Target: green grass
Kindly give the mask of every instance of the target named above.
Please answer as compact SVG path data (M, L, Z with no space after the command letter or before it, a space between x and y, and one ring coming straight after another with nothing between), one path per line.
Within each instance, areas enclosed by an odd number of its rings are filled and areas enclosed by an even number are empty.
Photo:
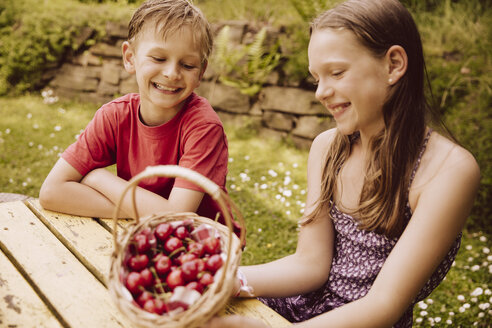
M230 149L228 189L232 199L239 207L247 222L247 246L243 255L243 264L261 263L275 259L295 251L297 236L297 220L301 215L305 200L306 186L306 164L308 152L296 149L289 144L260 138L251 126L226 126ZM45 103L43 97L36 95L26 95L16 98L0 97L0 180L1 192L21 193L36 197L42 182L62 151L71 143L92 117L97 107L89 104L66 102ZM492 295L490 287L492 272L492 256L490 252L491 236L485 233L465 231L463 242L455 263L444 282L424 301L415 308L414 317L417 321L414 327L490 327Z

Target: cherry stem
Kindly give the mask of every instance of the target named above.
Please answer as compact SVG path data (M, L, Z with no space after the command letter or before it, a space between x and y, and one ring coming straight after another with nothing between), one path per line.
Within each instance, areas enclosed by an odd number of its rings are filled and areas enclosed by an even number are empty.
M182 251L186 251L185 247L183 246L179 248L170 253L169 256L171 258L178 253Z

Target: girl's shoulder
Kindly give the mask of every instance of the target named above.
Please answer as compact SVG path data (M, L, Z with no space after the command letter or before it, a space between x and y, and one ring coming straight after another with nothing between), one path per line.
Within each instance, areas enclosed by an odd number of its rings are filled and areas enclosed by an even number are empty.
M433 131L428 141L425 151L422 156L410 191L410 203L416 200L421 192L434 183L441 183L444 179L449 186L459 188L456 184L467 180L455 178L459 176L460 178L467 177L470 184L478 184L480 177L480 169L474 157L468 150L442 135Z
M316 136L312 143L311 147L311 151L315 150L326 149L327 149L333 140L336 134L337 130L336 128L332 128L323 132Z
M419 170L437 173L444 170L459 170L465 168L469 170L479 170L478 165L473 155L468 150L442 135L436 132L432 132L425 151L422 157Z

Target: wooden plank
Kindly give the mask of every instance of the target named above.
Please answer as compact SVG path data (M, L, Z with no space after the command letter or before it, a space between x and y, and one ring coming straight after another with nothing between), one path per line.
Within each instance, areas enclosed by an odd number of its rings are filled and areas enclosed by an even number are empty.
M35 292L1 250L0 252L0 327L53 328L62 327L54 315Z
M106 227L108 231L112 232L114 225L113 219L109 218L100 218L98 219L97 219L102 225ZM131 219L118 219L118 223L117 226L118 228L130 226L129 225L135 220ZM120 233L124 231L123 229L118 229L118 233Z
M27 202L29 207L57 238L61 240L65 245L99 280L105 284L108 276L110 265L110 259L113 249L113 239L111 234L93 218L74 216L50 211L42 208L38 200L31 200Z
M46 301L50 303L59 318L69 327L129 327L114 305L106 288L95 277L47 228L30 210L23 202L0 203L0 239L2 243L2 248L9 258L14 258L18 267L24 271L24 276L29 277L31 284Z
M109 270L109 261L111 253L97 252L93 251L100 248L93 246L99 244L109 236L110 240L109 243L112 252L113 242L112 235L108 232L93 238L84 238L92 232L95 221L89 218L80 217L67 215L49 211L42 208L37 200L29 200L29 205L32 209L46 225L48 225L53 232L58 238L62 238L64 243L76 254L80 253L79 258L85 264L92 270L96 271L98 275L103 275L107 278L107 270ZM256 299L231 299L226 308L222 311L222 315L229 314L238 314L257 318L262 320L273 327L283 327L290 324L289 322L273 310ZM112 219L97 219L107 230L112 231L114 223ZM119 220L118 227L129 225L133 220ZM91 269L90 262L94 264L95 269ZM119 233L123 231L122 228Z
M274 328L278 328L288 326L292 324L276 312L258 300L253 298L231 298L223 311L219 312L221 316L235 314L254 318L259 319L266 323L270 327Z

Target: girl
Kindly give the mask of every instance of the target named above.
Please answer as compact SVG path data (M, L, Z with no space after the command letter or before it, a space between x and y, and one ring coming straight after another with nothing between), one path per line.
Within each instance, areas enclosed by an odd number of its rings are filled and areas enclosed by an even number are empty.
M322 14L312 24L308 52L310 72L317 82L316 97L334 117L338 127L320 134L313 142L308 159L308 191L305 215L301 223L297 249L294 254L270 263L239 268L240 296L256 296L299 327L411 327L413 305L428 296L442 280L449 269L459 248L462 228L473 204L480 177L477 163L469 152L427 126L429 109L424 96L425 67L420 36L410 13L396 0L349 0ZM264 327L263 323L247 318L234 316L212 319L209 327Z

